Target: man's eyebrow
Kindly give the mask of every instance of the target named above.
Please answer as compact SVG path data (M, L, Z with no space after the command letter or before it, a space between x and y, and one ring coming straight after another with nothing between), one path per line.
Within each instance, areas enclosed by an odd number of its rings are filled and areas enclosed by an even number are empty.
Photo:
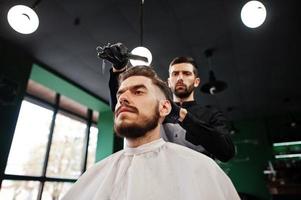
M116 94L118 96L123 93L127 90L129 89L132 90L132 89L136 90L141 88L146 89L148 88L143 84L138 84L136 85L135 85L128 87L123 88L118 90Z
M132 86L131 85L130 89L141 89L139 88L147 89L147 87L143 84L140 84Z
M180 70L173 70L172 73L175 72L192 72L189 70L184 70L178 69Z

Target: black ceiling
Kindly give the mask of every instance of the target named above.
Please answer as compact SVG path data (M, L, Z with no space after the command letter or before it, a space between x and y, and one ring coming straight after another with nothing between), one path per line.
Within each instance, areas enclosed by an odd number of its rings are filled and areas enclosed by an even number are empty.
M199 102L204 105L214 105L226 112L230 106L234 109L228 115L233 119L253 118L261 116L286 114L288 111L301 112L301 104L300 45L300 16L298 0L262 0L267 9L267 18L264 24L256 29L250 29L244 26L240 19L240 11L246 0L145 0L144 9L144 45L152 51L153 57L152 65L162 78L167 79L168 64L174 56L189 55L194 57L199 65L202 84L208 80L208 64L203 52L210 47L215 49L212 61L212 67L218 79L228 82L228 89L214 96L209 96L198 91L196 96ZM102 61L96 57L96 45L103 45L109 42L123 42L130 50L139 45L139 12L140 0L43 0L38 4L36 11L40 19L40 26L34 34L24 35L17 33L9 27L6 17L9 8L17 4L33 5L34 1L8 0L0 0L0 37L23 48L39 62L71 80L97 96L108 101L109 97L109 91L107 86L109 63L103 73L101 67Z

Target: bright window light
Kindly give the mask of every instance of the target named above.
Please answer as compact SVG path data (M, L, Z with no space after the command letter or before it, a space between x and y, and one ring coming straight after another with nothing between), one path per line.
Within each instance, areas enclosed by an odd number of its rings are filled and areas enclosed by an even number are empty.
M1 187L0 194L0 199L6 199L4 200L13 199L38 199L39 188L41 187L39 181L28 181L10 180L3 180Z
M13 139L12 145L10 151L6 168L5 173L8 174L26 175L33 176L38 176L42 175L43 167L47 145L50 129L50 125L53 115L53 111L29 102L27 101L23 101L21 107L16 128Z
M241 11L241 17L242 21L247 27L252 28L256 28L263 24L265 20L266 16L266 9L264 5L261 2L257 1L248 1L243 7Z
M13 7L8 11L7 18L8 21L10 26L16 31L22 34L28 34L32 33L36 31L39 25L39 19L37 15L34 10L33 10L29 7L22 5L17 5Z
M301 158L301 154L284 154L282 155L275 155L276 160L277 159L292 158Z
M286 146L297 145L301 145L301 141L296 141L292 142L288 142L274 143L273 144L274 147L281 146Z
M133 55L137 55L145 57L148 59L148 62L147 62L140 60L136 60L130 59L131 64L134 66L141 65L145 65L149 66L151 64L152 60L152 56L151 52L146 48L141 46L139 47L134 48L131 52Z
M85 139L86 124L78 118L74 116L70 116L63 112L58 112L56 116L55 124L50 152L49 157L46 175L47 177L66 178L78 178L81 174L82 163L83 155L83 150Z

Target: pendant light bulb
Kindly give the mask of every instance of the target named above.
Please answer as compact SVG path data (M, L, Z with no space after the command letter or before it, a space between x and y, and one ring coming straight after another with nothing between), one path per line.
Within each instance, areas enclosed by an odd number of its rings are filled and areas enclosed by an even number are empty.
M29 7L27 6L21 5L17 5L15 6L14 6L8 11L7 18L9 25L16 31L22 34L30 34L36 31L39 25L39 19L35 11Z
M241 11L241 19L242 21L247 27L252 28L256 28L262 25L264 22L266 18L266 9L264 5L261 2L257 1L248 1L243 7Z
M146 48L142 46L141 46L134 48L131 52L131 54L140 56L145 57L146 57L148 61L147 62L140 60L136 60L130 59L130 63L134 66L143 65L150 66L150 65L152 61L152 55L150 51Z

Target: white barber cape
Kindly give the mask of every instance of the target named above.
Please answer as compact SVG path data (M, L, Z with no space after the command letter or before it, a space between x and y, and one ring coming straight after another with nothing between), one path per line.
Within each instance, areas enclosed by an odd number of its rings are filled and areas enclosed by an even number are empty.
M233 200L240 199L231 181L221 169L213 160L202 154L185 147L176 144L163 141L163 138L135 148L127 148L112 155L101 161L84 173L63 198L63 200Z

